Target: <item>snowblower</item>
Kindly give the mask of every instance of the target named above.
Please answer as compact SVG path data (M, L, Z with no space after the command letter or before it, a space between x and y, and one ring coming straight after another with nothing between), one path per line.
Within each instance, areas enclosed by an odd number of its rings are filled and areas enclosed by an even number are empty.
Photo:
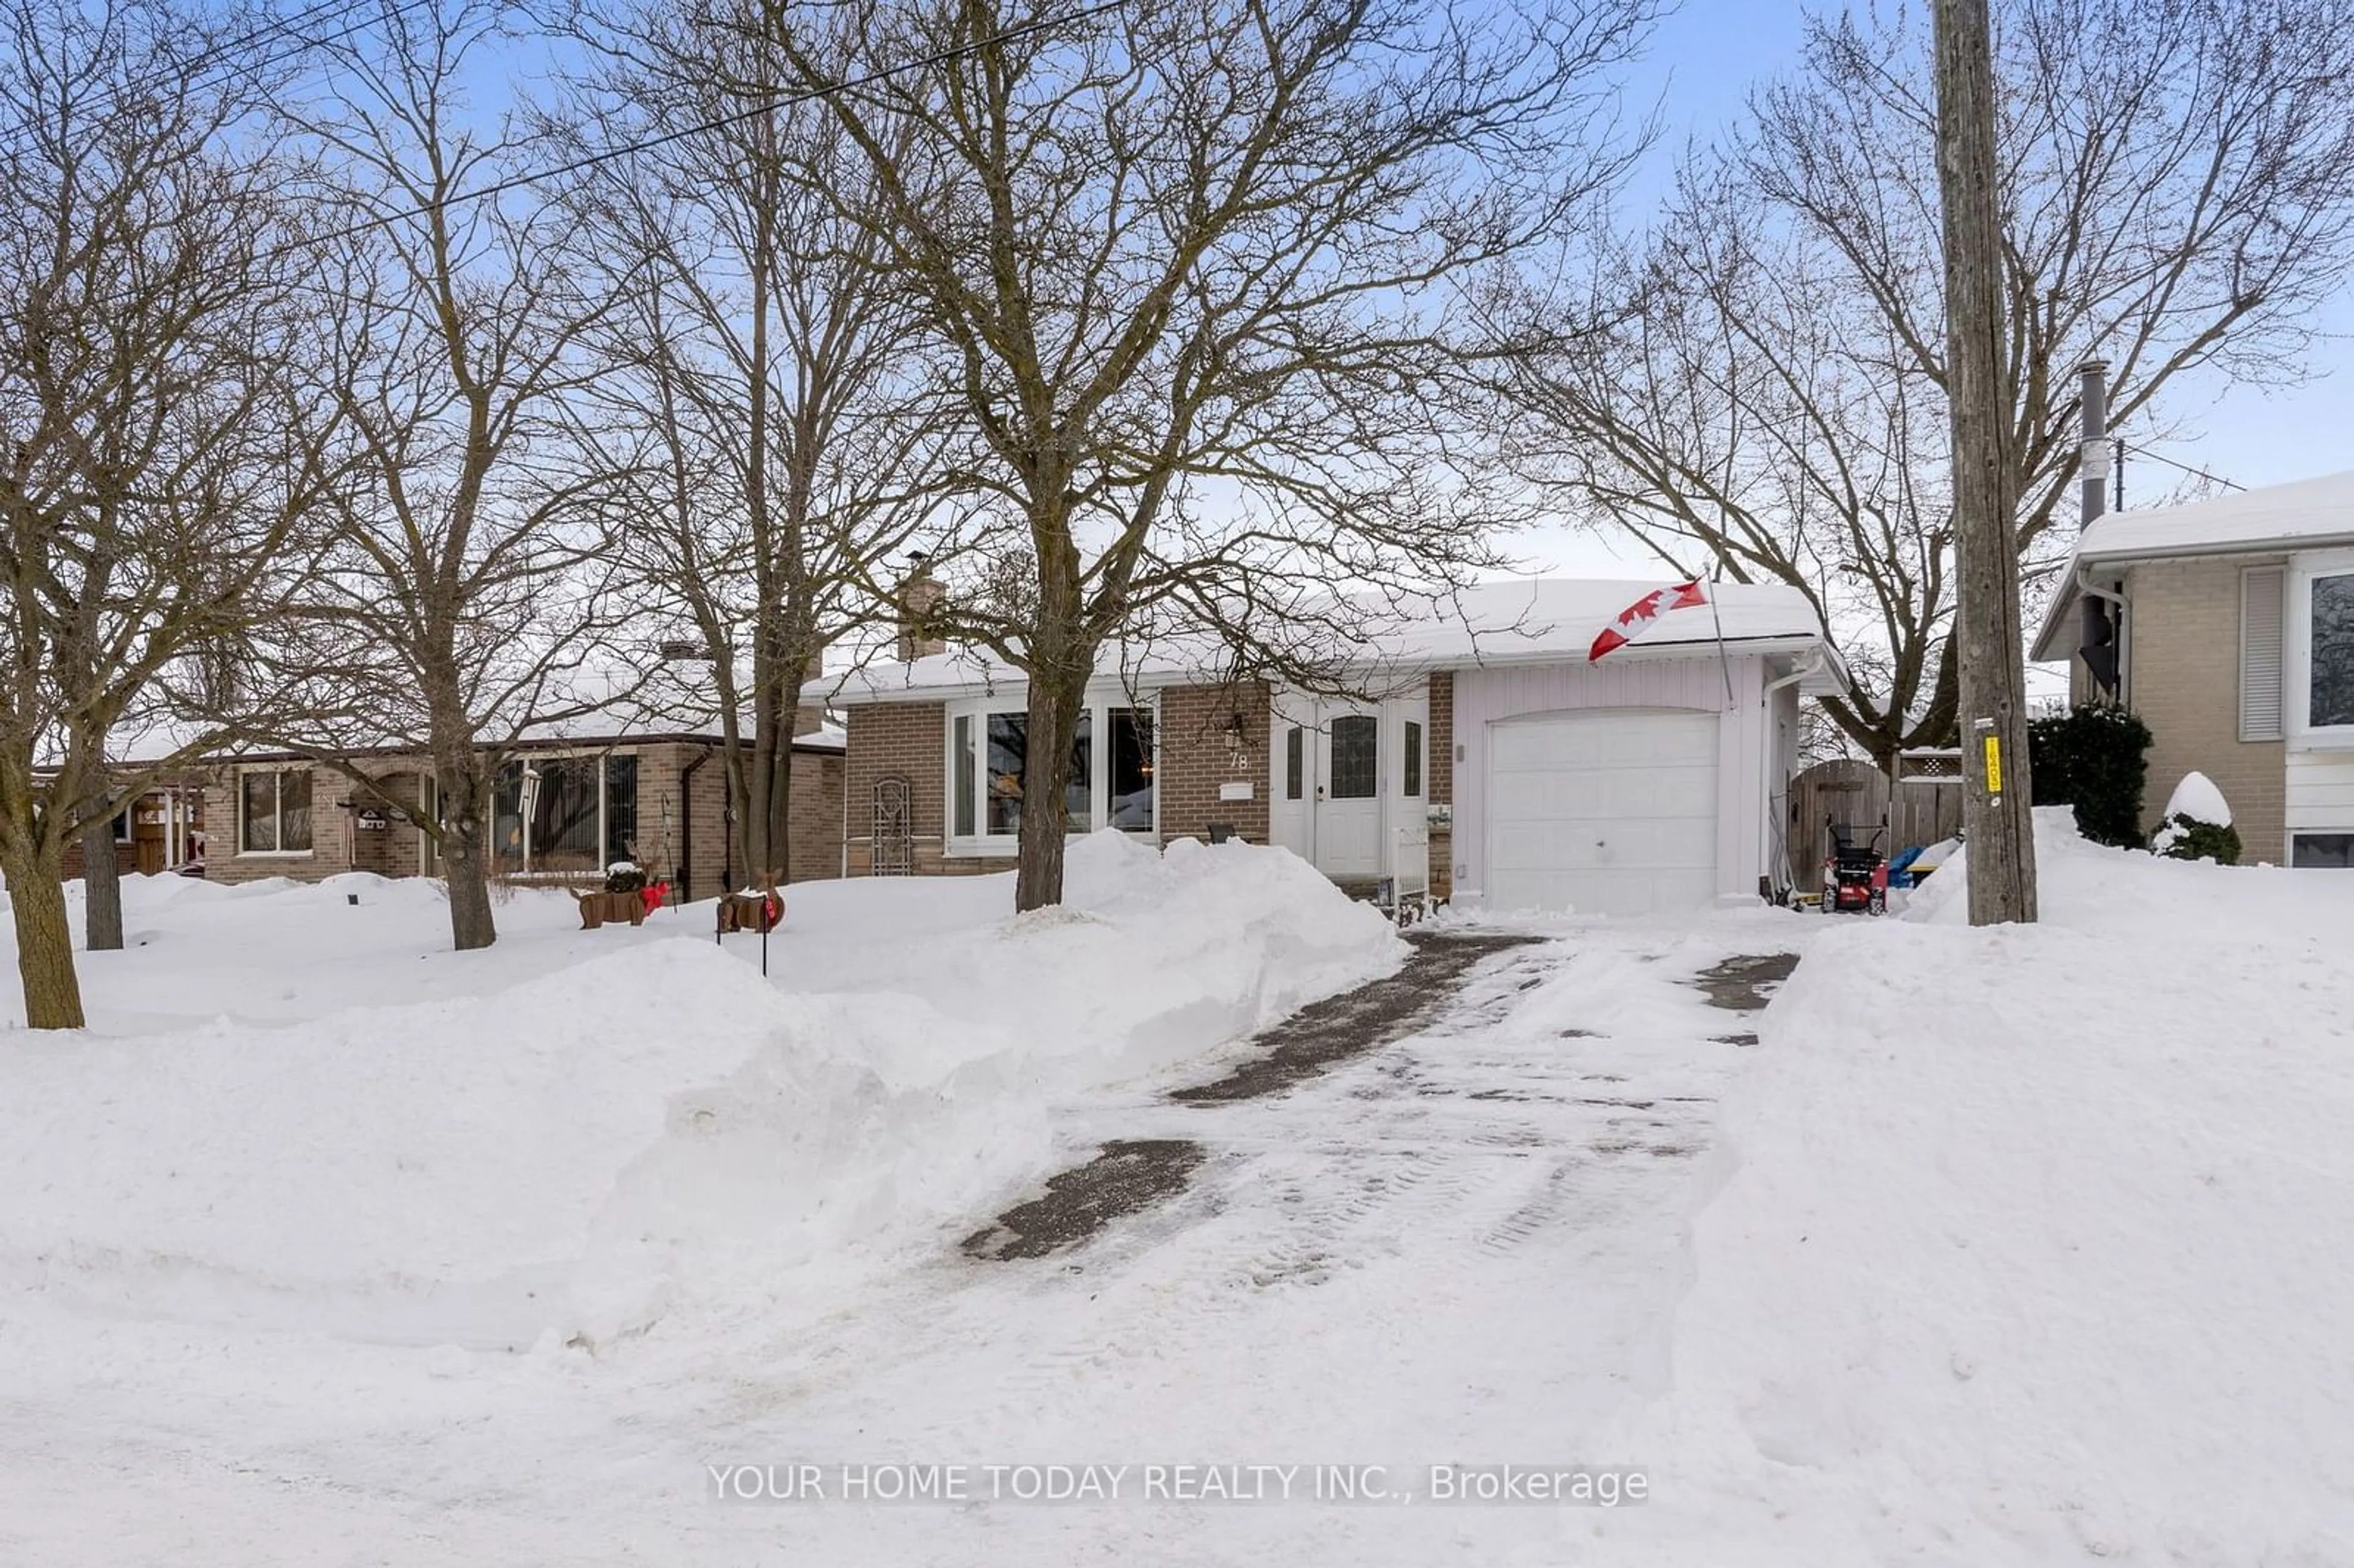
M1858 843L1855 828L1825 817L1829 842L1823 864L1821 908L1825 914L1862 911L1876 916L1886 913L1889 874L1887 860L1882 847L1889 828L1885 819L1869 839Z

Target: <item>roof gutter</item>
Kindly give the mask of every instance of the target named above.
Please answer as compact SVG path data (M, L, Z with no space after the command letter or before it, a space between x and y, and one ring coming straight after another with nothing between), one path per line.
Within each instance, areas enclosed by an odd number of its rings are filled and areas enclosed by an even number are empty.
M2075 559L2079 567L2098 563L2121 563L2234 556L2262 555L2343 548L2354 545L2354 533L2342 533L2285 536L2137 548L2118 547L2089 552L2080 549Z

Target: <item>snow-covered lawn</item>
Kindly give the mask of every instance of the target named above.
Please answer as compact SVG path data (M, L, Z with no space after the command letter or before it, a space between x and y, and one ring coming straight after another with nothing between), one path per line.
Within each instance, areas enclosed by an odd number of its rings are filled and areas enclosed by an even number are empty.
M2354 875L2177 863L2087 844L2061 812L2037 812L2042 925L1978 931L1966 926L1966 865L1942 870L1916 895L1907 920L1827 932L1766 1016L1755 1069L1725 1107L1722 1190L1697 1217L1694 1287L1677 1316L1673 1392L1642 1414L1624 1441L1670 1470L1650 1511L1606 1521L1628 1561L1776 1565L2070 1563L2326 1565L2354 1563Z
M705 907L587 934L557 895L517 894L489 953L453 955L430 887L351 878L318 888L133 882L129 951L85 959L95 1038L0 1033L0 1563L202 1565L1193 1562L1758 1564L2354 1562L2354 1352L2343 1334L2354 1281L2354 878L2163 863L2045 835L2045 927L1980 934L1961 925L1961 863L1939 871L1897 921L1753 911L1656 923L1536 922L1410 1035L1267 1099L1179 1106L1163 1091L1217 1076L1254 1027L1397 967L1405 950L1378 920L1280 852L1182 844L1159 858L1108 835L1076 849L1066 910L1012 920L1007 879L801 885L761 981L755 937L713 947ZM1146 1465L1378 1467L1388 1492L1426 1491L1432 1466L1616 1467L1644 1473L1650 1500L1619 1509L1315 1500L1311 1471L1220 1477L1287 1501L1174 1500L1147 1492ZM976 1262L958 1242L1049 1175L1116 1139L1189 1139L1203 1158L1183 1191L1046 1259ZM983 1497L994 1465L1129 1466L1108 1502L855 1503L840 1499L843 1465L960 1465ZM1730 956L1807 955L1766 1013L1712 1009L1691 980ZM825 1501L718 1501L709 1466L822 1466Z

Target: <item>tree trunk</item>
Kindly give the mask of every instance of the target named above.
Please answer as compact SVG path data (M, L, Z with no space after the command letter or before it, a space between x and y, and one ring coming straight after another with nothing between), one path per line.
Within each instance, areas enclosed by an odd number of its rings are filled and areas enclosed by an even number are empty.
M1954 504L1959 569L1954 636L1959 643L1959 724L1967 779L1964 820L1968 846L1968 901L1972 926L2033 921L2037 916L2015 521L2020 485L2003 371L2002 267L1996 161L1996 120L1988 0L1935 0L1935 22L1938 109L1938 159L1944 211Z
M86 1024L71 948L69 919L64 894L61 856L18 851L8 853L4 869L18 953L18 963L28 1026L35 1029L80 1029Z
M805 682L804 666L789 662L777 694L773 749L766 758L769 778L765 801L770 854L769 864L775 883L780 886L790 879L791 854L790 811L792 780L792 744L799 723L799 710Z
M1045 661L1033 669L1029 682L1015 896L1017 913L1061 903L1067 829L1066 792L1073 771L1073 749L1089 673L1087 663Z
M484 808L486 794L476 779L464 775L454 792L444 783L445 817L441 849L454 948L461 952L486 948L495 944L496 932L489 889L489 861Z
M85 895L85 948L90 951L122 950L124 942L120 872L111 818L102 818L85 826L81 837Z

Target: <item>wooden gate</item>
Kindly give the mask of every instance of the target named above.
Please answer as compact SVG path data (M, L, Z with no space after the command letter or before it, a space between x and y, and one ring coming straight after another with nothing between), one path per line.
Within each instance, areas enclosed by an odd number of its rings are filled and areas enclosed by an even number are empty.
M1825 818L1860 828L1864 838L1877 828L1885 810L1890 830L1884 845L1891 855L1906 847L1936 842L1958 834L1962 821L1962 786L1957 782L1908 782L1892 789L1890 777L1867 759L1838 759L1812 766L1794 778L1789 789L1789 874L1795 885L1810 889L1820 878L1820 866L1826 845Z

